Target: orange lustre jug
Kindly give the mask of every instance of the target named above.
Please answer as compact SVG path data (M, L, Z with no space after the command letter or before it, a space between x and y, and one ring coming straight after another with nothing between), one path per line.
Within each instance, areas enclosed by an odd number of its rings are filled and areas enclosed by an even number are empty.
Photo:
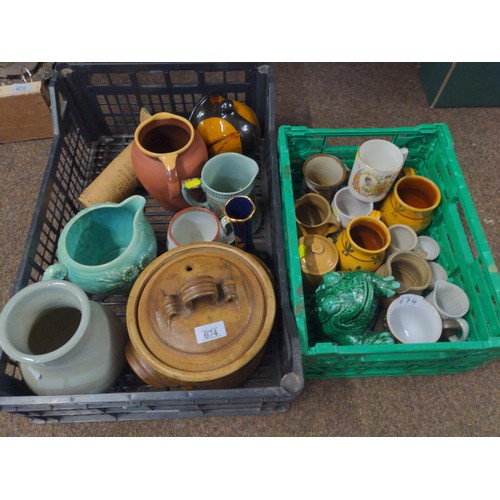
M149 194L165 209L171 211L177 211L188 206L181 193L181 185L183 179L200 176L201 170L208 158L208 153L206 145L199 133L195 131L190 121L178 115L162 112L153 115L138 126L135 132L131 155L133 167L138 179Z

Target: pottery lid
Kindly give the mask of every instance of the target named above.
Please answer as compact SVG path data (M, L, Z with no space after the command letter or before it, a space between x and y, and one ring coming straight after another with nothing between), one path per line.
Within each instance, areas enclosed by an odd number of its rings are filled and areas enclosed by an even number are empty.
M201 242L180 246L163 254L150 264L138 278L131 292L127 308L127 325L132 345L148 363L163 374L184 380L193 381L212 380L236 371L250 361L263 347L270 333L274 320L276 308L274 289L264 267L249 254L229 245L211 242Z
M302 272L309 274L321 275L334 270L337 265L339 257L337 249L331 239L320 235L307 235L299 238L299 253Z

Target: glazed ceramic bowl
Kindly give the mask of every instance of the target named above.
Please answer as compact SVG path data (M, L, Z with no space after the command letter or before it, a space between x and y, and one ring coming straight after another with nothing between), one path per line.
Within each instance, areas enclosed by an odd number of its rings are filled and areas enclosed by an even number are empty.
M391 333L397 341L404 344L425 343L434 343L440 338L442 331L442 321L440 315L433 305L426 301L420 296L412 294L407 294L392 302L387 311L387 324Z
M419 249L422 253L426 260L431 261L436 260L440 253L440 246L436 240L428 236L419 236L417 244L415 248L418 252Z

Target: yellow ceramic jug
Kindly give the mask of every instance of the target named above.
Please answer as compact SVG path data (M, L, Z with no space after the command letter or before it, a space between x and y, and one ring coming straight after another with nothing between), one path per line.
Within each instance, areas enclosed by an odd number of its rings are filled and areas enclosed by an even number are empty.
M441 194L437 185L432 181L424 176L416 175L414 168L404 168L404 175L396 182L392 191L386 198L381 207L381 219L388 227L397 224L403 224L409 226L417 233L422 232L431 222L434 211L441 201Z
M379 211L374 210L367 216L359 216L355 218L350 222L345 230L341 232L335 244L339 253L339 267L341 271L355 271L359 270L370 271L375 271L383 262L386 251L390 243L390 234L387 227L380 219L381 215Z

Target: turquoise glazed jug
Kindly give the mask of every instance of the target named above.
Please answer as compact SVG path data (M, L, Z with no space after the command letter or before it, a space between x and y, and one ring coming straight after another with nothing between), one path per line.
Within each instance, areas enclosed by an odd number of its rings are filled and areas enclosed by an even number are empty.
M119 203L107 203L95 205L81 211L67 223L61 233L57 248L58 263L48 267L43 276L43 280L61 279L65 278L77 285L87 293L100 295L127 294L142 271L157 255L157 244L153 228L144 216L145 197L134 195Z

